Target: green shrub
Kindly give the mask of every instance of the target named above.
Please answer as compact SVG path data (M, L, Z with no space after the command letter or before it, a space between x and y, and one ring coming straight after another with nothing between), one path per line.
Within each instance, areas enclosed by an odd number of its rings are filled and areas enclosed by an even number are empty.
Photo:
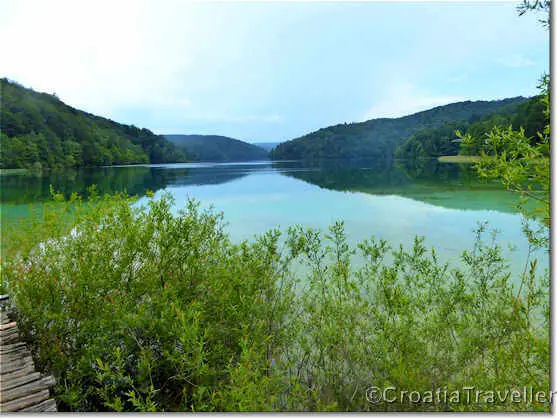
M532 389L549 391L549 316L547 276L537 277L535 260L525 272L520 287L513 286L496 240L484 243L485 226L478 227L476 247L463 255L462 265L456 268L440 263L434 251L428 251L419 238L410 249L393 249L384 241L366 240L355 249L349 247L342 223L335 223L326 234L311 229L291 228L283 235L273 230L251 241L233 245L225 232L221 214L201 210L198 203L190 201L184 210L174 216L171 196L149 201L147 208L138 208L125 196L93 196L86 204L74 196L69 203L60 201L42 212L43 220L53 220L60 210L74 220L63 225L44 222L41 235L21 234L21 249L2 263L2 283L13 296L21 327L34 350L39 367L57 376L56 394L61 410L86 411L260 411L487 410L549 410L549 404L513 403L409 403L369 403L365 393L370 386L412 391L456 390L469 385L486 390ZM366 261L359 269L350 264L356 253Z

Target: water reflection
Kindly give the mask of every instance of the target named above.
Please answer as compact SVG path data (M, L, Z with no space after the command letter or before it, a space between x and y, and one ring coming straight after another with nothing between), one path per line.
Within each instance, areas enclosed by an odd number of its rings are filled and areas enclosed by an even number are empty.
M513 213L518 211L515 206L518 199L516 195L505 190L497 182L487 183L478 179L471 165L443 163L431 160L413 161L397 161L384 164L362 160L354 161L328 160L309 166L305 166L305 170L298 171L288 170L280 170L283 174L330 190L360 192L375 195L394 195L408 198L451 209L470 210L492 210Z
M2 175L2 225L14 224L28 215L28 203L48 200L50 185L67 195L76 192L85 195L88 187L95 183L101 193L123 191L143 197L149 189L154 192L171 191L176 199L175 209L179 210L190 196L225 213L227 228L233 240L245 240L276 227L283 228L297 224L324 230L336 220L344 220L347 234L353 245L372 236L384 239L396 246L400 244L409 245L416 235L426 237L426 245L437 249L443 261L458 260L463 249L472 249L474 236L472 230L478 221L485 221L502 232L498 241L505 250L510 245L517 246L514 252L506 251L505 256L510 262L512 271L520 273L524 267L528 243L521 230L520 216L512 207L518 198L497 185L480 183L475 177L471 166L440 164L436 162L397 162L393 164L378 164L374 162L329 160L313 164L292 161L225 164L185 164L97 168L66 171ZM542 265L547 267L547 257L541 256Z
M262 162L223 164L200 163L90 168L83 169L5 174L1 176L1 202L16 204L39 202L50 198L50 186L67 196L75 192L87 197L87 188L94 184L101 193L127 192L131 195L143 196L149 190L154 192L171 187L214 185L225 184L248 176L268 174L282 175L334 191L361 192L374 195L396 195L452 209L493 210L504 212L516 212L512 205L516 200L515 196L501 189L499 185L479 183L470 165L444 164L433 161L405 161L382 163L363 160L354 161L336 160L326 160L310 164L296 161Z

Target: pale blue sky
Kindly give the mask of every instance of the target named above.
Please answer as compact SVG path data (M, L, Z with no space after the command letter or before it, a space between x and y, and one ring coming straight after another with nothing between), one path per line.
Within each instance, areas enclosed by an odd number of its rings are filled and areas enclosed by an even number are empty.
M2 43L0 74L37 90L53 92L72 106L125 123L148 128L160 134L221 134L252 142L285 141L329 125L387 116L399 116L460 100L496 99L520 95L535 95L538 77L549 69L549 34L537 21L538 16L517 17L516 2L388 2L344 3L291 2L259 3L211 3L175 1L129 1L100 2L3 0L0 4L0 39Z

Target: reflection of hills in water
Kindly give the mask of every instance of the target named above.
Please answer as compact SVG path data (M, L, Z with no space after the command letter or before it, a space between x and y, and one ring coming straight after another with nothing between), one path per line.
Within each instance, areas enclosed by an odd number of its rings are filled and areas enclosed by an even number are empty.
M149 190L154 192L172 185L180 186L221 184L244 177L249 173L246 166L236 165L219 166L219 171L210 166L203 166L188 168L181 167L169 168L162 166L155 167L141 166L113 167L57 171L37 173L29 172L22 174L6 175L0 176L2 194L1 203L27 203L47 200L50 196L50 184L55 191L63 193L67 197L75 192L83 196L87 196L87 189L92 185L96 185L98 190L101 194L127 191L129 195L143 196Z
M380 164L376 162L356 161L352 162L332 160L320 162L307 170L299 171L280 170L284 174L330 190L359 192L377 195L396 195L451 209L470 210L492 210L511 213L516 211L517 196L505 190L499 184L479 182L471 165L442 163L435 161L399 161L393 164Z
M516 196L502 189L499 185L480 183L469 165L445 164L434 161L411 161L383 164L366 161L351 161L328 160L313 164L292 161L224 164L186 164L147 166L110 167L33 173L0 175L2 196L0 202L17 204L44 201L50 198L49 185L66 196L75 192L87 197L87 188L94 184L101 194L127 191L130 195L144 196L147 190L155 191L169 187L224 184L251 174L277 173L331 190L359 192L377 195L396 195L447 208L477 210L495 210L503 212L515 212L513 205L517 200Z

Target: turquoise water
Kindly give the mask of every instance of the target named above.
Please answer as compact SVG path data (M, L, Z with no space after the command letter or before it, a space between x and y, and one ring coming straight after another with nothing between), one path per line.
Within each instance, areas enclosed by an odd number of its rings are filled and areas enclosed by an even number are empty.
M2 176L2 213L4 222L12 222L19 216L24 216L28 203L47 200L50 185L66 194L73 192L85 193L88 186L96 184L102 192L127 191L142 197L139 203L144 202L146 190L155 191L155 197L166 191L175 195L177 211L190 197L200 200L204 206L213 206L215 210L224 212L227 229L236 242L277 227L284 229L295 224L325 229L336 220L343 220L352 244L372 236L388 240L394 246L411 244L415 235L425 236L427 246L436 248L442 260L457 262L462 251L472 247L474 239L473 230L478 222L489 222L490 227L500 230L499 240L514 272L521 272L525 264L528 244L521 230L521 215L512 207L518 197L496 185L478 183L469 166L437 163L399 163L391 165L377 165L371 162L351 162L329 161L310 165L297 162L261 162L220 164L202 163L96 168L36 174L13 173ZM547 254L538 253L543 266L548 266Z

